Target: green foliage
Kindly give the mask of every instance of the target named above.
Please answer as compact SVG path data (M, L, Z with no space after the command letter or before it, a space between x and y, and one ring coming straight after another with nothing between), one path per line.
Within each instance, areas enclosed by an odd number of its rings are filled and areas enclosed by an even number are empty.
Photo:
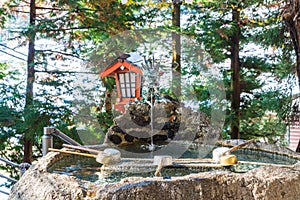
M72 114L68 106L64 105L59 106L56 102L57 96L51 98L46 96L51 94L48 92L44 91L42 96L46 98L42 98L37 94L30 107L24 108L24 101L25 97L24 90L24 86L19 78L21 76L13 70L9 65L1 65L1 72L2 77L0 80L0 145L0 155L1 157L12 161L16 163L21 163L23 154L22 153L24 136L25 134L34 142L33 153L34 158L40 157L42 153L41 140L43 133L43 128L49 126L54 126L59 128L71 137L79 141L77 132L73 129L68 130L68 127L72 127L74 123L72 119ZM17 178L19 177L19 173L18 169L12 167L8 167L2 163L0 163L0 168L8 171L12 177ZM61 147L62 142L55 138L55 147ZM53 83L53 87L57 87L57 85Z
M101 135L105 135L110 127L113 125L113 119L116 115L118 113L114 113L112 109L112 97L111 95L113 91L114 87L116 83L114 78L110 77L104 77L106 78L102 79L102 84L105 89L105 90L101 95L102 102L101 103L96 109L95 112L96 117L99 124L100 130Z
M269 143L275 143L286 144L285 135L287 128L288 124L288 120L291 113L291 98L289 93L284 90L277 90L262 91L255 94L253 98L244 98L242 109L242 113L243 113L241 121L241 131L243 138L247 139L252 138L262 138L266 139Z
M0 28L4 28L6 23L9 19L9 18L13 17L9 14L7 7L5 3L1 2L3 5L1 5L0 12Z
M5 71L7 67L5 63L0 63L0 80L2 80L6 75Z
M196 84L194 85L193 86L193 90L195 91L196 97L199 103L199 111L203 112L209 116L211 116L211 106L209 102L211 98L211 97L208 86Z
M266 137L271 142L276 142L272 140L278 136L282 137L286 132L285 128L288 122L287 117L290 113L290 94L280 87L266 90L261 90L270 84L266 79L271 79L279 85L293 71L291 70L293 55L291 45L283 33L279 14L280 10L273 8L277 1L273 1L202 1L202 4L189 6L189 14L188 23L185 28L185 32L196 37L199 43L202 43L206 51L208 52L215 63L224 63L226 59L230 59L231 43L231 37L235 33L236 28L232 19L232 9L239 6L240 16L240 20L239 25L241 29L240 53L241 77L240 85L241 91L241 120L240 124L243 138L259 137ZM226 96L229 103L232 94L231 85L231 70L223 70L223 76L224 84L226 88ZM232 116L230 108L228 108L223 132L225 137L229 134L229 124L232 123ZM200 81L195 83L199 89L197 97L210 99L205 88ZM257 45L256 50L248 53L249 49L246 48L250 45L251 46ZM276 117L272 118L266 115L268 112L276 113ZM271 125L275 126L268 131ZM279 99L275 99L277 94Z
M233 27L226 21L223 21L222 18L224 17L223 14L220 14L216 12L212 12L201 13L198 17L198 22L196 25L197 29L202 31L200 33L196 32L197 38L199 43L203 43L205 49L210 55L214 61L214 62L219 63L225 60L229 55L229 49L228 44L229 46L228 38L231 33L232 35L232 30L229 28ZM221 37L224 37L228 39L224 39ZM220 16L217 18L215 17Z
M0 157L10 160L19 164L21 160L21 153L22 145L18 142L20 135L15 131L19 124L18 123L22 117L22 113L18 109L18 105L19 101L18 97L21 95L15 93L20 89L17 85L6 84L10 81L10 77L14 77L12 78L15 79L14 74L7 70L7 65L2 65L0 73L2 74L2 78L0 80L0 140ZM18 170L10 166L8 167L2 163L0 163L0 169L9 171L13 178L20 176Z
M113 120L114 114L113 116L112 112L102 111L100 112L98 112L97 117L99 124L101 128L102 135L105 135L110 127L113 125Z

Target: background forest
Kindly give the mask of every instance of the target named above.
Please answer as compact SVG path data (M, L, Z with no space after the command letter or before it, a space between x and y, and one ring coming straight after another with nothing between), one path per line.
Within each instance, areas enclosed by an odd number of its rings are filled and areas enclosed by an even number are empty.
M86 131L92 132L92 141L102 142L106 129L111 125L111 113L108 105L104 100L113 85L112 80L108 79L103 82L96 78L109 62L109 58L116 56L113 51L100 66L90 66L85 63L94 63L96 49L111 38L126 31L158 28L176 32L187 36L200 46L216 65L220 66L226 93L226 118L222 133L224 138L263 139L271 143L287 144L286 136L291 118L298 109L297 98L298 94L300 67L298 15L299 6L297 1L247 0L230 0L226 1L200 0L186 1L172 0L131 0L125 1L111 0L99 1L87 0L59 1L37 0L9 0L0 2L0 123L0 157L19 163L24 162L32 163L35 159L41 156L41 139L44 126L54 126L83 144L80 135ZM199 104L199 110L210 116L209 88L214 86L202 83L200 71L196 65L188 68L176 68L177 72L188 77L193 77L192 88ZM10 172L13 177L18 177L19 172L0 163L0 167ZM180 63L176 50L172 63ZM82 124L77 123L78 116L87 120ZM57 148L62 144L60 140L54 142ZM87 115L96 117L96 121L91 120ZM91 104L91 110L82 104Z

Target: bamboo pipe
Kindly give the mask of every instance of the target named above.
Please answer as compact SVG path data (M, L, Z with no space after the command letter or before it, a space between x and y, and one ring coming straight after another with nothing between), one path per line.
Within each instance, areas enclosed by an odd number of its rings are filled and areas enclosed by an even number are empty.
M93 149L88 148L86 147L80 146L76 146L67 144L63 144L63 147L71 148L72 149L84 151L89 152L95 154L99 154L100 152L100 151Z
M49 148L49 151L64 153L69 154L84 156L93 158L97 158L97 155L84 153L77 152L73 151L69 151L60 149Z
M53 131L54 132L50 133L55 135L64 141L70 144L77 146L81 146L80 144L68 136L58 129L54 128L53 127Z

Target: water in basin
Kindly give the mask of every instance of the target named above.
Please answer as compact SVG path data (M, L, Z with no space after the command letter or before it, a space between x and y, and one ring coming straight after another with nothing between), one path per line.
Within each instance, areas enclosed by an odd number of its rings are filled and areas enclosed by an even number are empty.
M103 172L101 169L102 164L97 163L95 159L91 158L82 157L74 155L65 155L64 158L57 162L48 169L49 172L63 174L67 175L74 176L80 179L102 184L117 182L126 177L153 177L155 169L146 171L139 173L126 172L126 170L122 171ZM259 165L247 164L239 164L229 167L221 167L223 168L215 167L184 167L180 166L170 167L164 167L161 172L161 176L166 179L178 176L182 176L194 173L198 173L207 171L226 170L241 173L260 167ZM232 153L236 155L239 161L243 161L258 162L278 164L286 165L290 165L295 164L297 160L288 156L284 155L280 155L268 152L259 151L259 150L244 149L240 149ZM181 158L211 158L213 148L209 147L204 147L204 149L191 148L183 154ZM153 163L147 163L150 165Z

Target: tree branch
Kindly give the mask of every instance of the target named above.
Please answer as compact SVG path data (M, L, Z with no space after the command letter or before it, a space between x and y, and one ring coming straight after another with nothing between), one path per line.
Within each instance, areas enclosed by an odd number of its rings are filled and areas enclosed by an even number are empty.
M68 9L54 8L56 7L50 8L52 7L38 7L40 6L36 7L36 9L43 10L47 10L60 11L70 11Z
M39 53L40 52L47 52L61 54L67 56L74 57L79 59L83 61L84 61L86 60L79 58L81 57L75 56L72 54L63 52L50 50L49 49L47 50L37 50L35 51Z
M24 56L28 56L26 54L19 52L15 50L14 49L2 44L0 44L0 46L2 46L6 48L19 54Z
M83 27L72 27L68 28L54 29L46 29L48 28L44 29L40 29L43 30L56 32L61 31L68 31L75 30L90 29L95 29L105 32L107 32L107 30L103 29L98 28L100 27L85 26L81 26Z
M75 10L74 8L66 9L57 8L53 7L54 8L48 7L36 7L36 9L44 10L48 10L63 11L73 11L77 13L79 13L81 11L91 11L95 12L100 11L105 11L105 9L99 9L83 8L78 8L78 6Z
M27 60L20 57L14 55L6 52L2 50L0 50L0 52L2 52L15 58L23 61L27 61Z
M29 12L18 10L11 10L12 12L21 13L29 14Z
M35 70L36 73L42 73L57 74L66 74L64 73L73 74L99 74L99 72L88 72L72 71L68 71L52 70L51 71L45 70Z

